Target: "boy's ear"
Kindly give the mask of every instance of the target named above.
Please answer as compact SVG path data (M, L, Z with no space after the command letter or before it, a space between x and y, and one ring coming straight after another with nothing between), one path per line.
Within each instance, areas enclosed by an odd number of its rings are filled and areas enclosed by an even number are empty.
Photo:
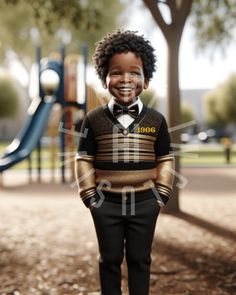
M149 82L146 78L144 82L144 87L142 88L147 89L149 85Z

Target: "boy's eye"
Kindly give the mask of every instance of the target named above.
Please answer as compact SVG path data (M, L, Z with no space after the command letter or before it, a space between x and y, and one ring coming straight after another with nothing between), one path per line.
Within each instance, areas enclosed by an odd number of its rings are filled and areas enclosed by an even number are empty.
M124 74L125 75L128 75L133 77L137 77L141 75L141 73L136 71L132 71L132 72ZM118 71L114 71L110 73L110 76L117 77L123 75L123 73L122 73Z
M120 72L116 71L115 72L111 72L111 76L116 76L120 75Z
M140 73L138 72L134 72L136 71L130 73L132 74L130 75L135 76L140 76Z

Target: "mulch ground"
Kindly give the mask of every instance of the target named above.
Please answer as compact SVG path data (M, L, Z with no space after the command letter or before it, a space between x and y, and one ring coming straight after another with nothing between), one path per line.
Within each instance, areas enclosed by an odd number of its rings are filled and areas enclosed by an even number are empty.
M83 205L77 196L76 190L69 185L55 184L48 181L40 185L34 183L26 185L25 178L7 172L4 178L4 187L0 189L0 295L29 295L33 294L46 295L92 295L99 294L98 269L97 260L98 256L96 239L90 213ZM181 189L180 204L181 212L174 215L161 213L157 222L155 239L153 245L151 284L150 295L215 295L236 294L236 195L236 168L222 168L216 169L204 168L184 168L183 173L187 183L185 188ZM123 291L127 295L127 271L124 263L123 268Z

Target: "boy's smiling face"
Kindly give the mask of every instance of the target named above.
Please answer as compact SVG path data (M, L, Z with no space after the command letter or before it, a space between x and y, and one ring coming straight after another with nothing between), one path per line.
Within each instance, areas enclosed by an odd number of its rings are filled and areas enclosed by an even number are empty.
M109 64L108 73L106 79L106 86L111 94L117 102L124 105L128 105L132 103L138 95L140 95L142 91L148 87L149 82L145 79L143 71L143 64L141 58L136 56L133 52L129 52L125 53L118 53L114 54L110 60Z

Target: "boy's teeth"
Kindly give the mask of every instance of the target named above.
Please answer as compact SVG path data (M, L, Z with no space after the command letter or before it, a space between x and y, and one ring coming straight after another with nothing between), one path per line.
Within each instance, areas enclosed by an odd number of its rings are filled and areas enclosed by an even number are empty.
M125 92L131 92L131 89L120 89L120 91Z
M119 89L124 90L131 91L131 88L129 87L122 87Z

